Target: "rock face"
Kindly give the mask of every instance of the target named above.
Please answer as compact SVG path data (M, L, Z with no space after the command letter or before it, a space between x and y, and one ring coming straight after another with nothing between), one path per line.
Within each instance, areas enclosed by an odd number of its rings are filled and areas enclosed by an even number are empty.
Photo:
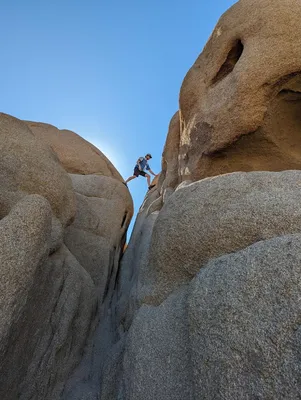
M58 139L53 132L54 128L44 124L26 123L5 114L0 114L0 147L1 151L0 172L0 240L1 244L0 259L1 270L0 279L0 396L2 400L23 399L59 399L68 378L80 361L87 341L95 329L97 318L97 309L101 306L104 293L109 293L114 286L119 260L125 240L126 229L132 216L132 200L118 173L98 150L93 156L94 148L74 133L62 131ZM68 174L70 170L86 175ZM34 134L29 127L39 128ZM80 158L82 145L84 160ZM67 145L71 139L73 148ZM72 158L77 150L77 157ZM84 158L89 158L90 164Z
M65 243L69 249L76 257L84 268L88 271L98 289L99 294L101 298L108 289L108 284L112 277L116 275L119 261L118 257L125 242L126 229L130 222L132 215L132 201L127 190L124 185L117 180L111 177L95 175L79 175L71 174L71 178L76 195L77 205L77 211L74 223L65 229Z
M179 111L172 118L170 123L167 137L162 156L162 169L159 180L158 186L162 187L162 192L165 192L165 190L170 188L174 188L178 185L179 181L179 157L180 135L180 126Z
M180 185L175 192L164 205L158 217L153 231L149 262L151 270L158 275L156 280L159 292L152 287L151 293L158 301L162 293L174 290L177 286L190 281L202 265L212 258L244 248L255 242L268 239L275 236L299 232L301 212L299 204L299 198L301 186L301 174L297 171L286 171L279 174L262 172L246 173L235 173L204 180L189 184Z
M300 344L300 304L301 288L299 283L301 248L301 235L299 198L301 194L301 171L285 171L278 173L267 172L237 173L207 179L190 184L182 184L166 201L161 211L150 212L152 204L159 200L157 188L151 193L140 211L133 235L122 262L118 289L111 308L118 311L112 323L118 333L109 350L106 365L109 371L115 371L114 380L104 372L102 384L102 399L205 399L295 399L301 397L299 348Z
M103 319L112 333L101 364L100 395L101 400L204 399L301 399L300 362L300 305L301 287L299 283L301 248L300 204L301 186L301 149L300 145L301 121L301 53L300 48L301 7L298 1L240 0L219 21L203 52L185 77L180 94L180 109L171 120L162 159L162 171L156 186L146 197L140 209L129 245L122 259L116 289ZM94 393L90 398L98 399Z
M173 143L175 147L174 156L178 153L178 168L174 169L174 163L167 165L167 175L172 175L175 183L185 180L196 180L211 176L237 171L249 171L260 170L279 171L287 169L299 169L301 165L301 146L300 142L301 116L300 110L301 98L301 46L300 29L301 19L300 2L296 0L240 0L222 16L203 51L185 77L180 92L180 121L176 129L180 130L180 138L176 139L173 117L167 141L174 135ZM163 171L166 166L163 161Z
M190 340L192 352L191 362L193 371L195 392L202 398L215 399L267 398L280 399L299 399L301 394L300 370L301 368L299 354L301 341L300 330L300 275L301 235L297 234L279 237L266 241L259 242L238 252L210 261L192 283L189 300Z
M86 175L91 174L97 174L115 178L122 181L122 177L111 163L100 150L72 131L66 130L60 130L53 125L28 121L24 121L28 126L35 136L42 140L49 145L58 157L65 170L69 173Z
M125 235L132 213L131 198L119 175L100 152L72 132L59 130L46 124L19 121L4 114L0 115L0 214L0 305L0 398L6 400L187 400L256 400L260 399L289 400L301 399L301 302L301 210L300 206L301 190L301 96L301 6L298 0L241 0L222 17L202 53L185 78L180 92L180 108L171 121L162 159L162 171L140 208L131 238L124 254Z

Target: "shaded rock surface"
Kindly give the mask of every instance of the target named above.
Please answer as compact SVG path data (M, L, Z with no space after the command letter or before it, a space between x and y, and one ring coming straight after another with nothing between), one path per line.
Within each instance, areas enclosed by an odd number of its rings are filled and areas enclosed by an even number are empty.
M158 185L162 192L164 192L169 188L175 188L179 182L179 157L180 135L180 122L179 111L173 117L170 122L167 137L163 151L162 158L162 169L159 180Z
M0 259L0 314L1 318L0 335L0 397L4 400L24 400L59 399L69 378L81 361L86 346L97 325L104 294L109 294L113 290L120 256L124 245L126 230L132 215L132 200L118 173L99 151L92 157L94 148L74 133L60 132L60 138L55 137L52 129L42 129L45 124L38 124L39 132L32 133L33 123L28 124L5 114L0 114L0 147L1 151L0 172L0 240L1 244ZM68 174L72 169L85 175ZM80 159L82 145L84 161ZM86 156L92 163L87 163Z
M122 383L123 389L123 397L127 399L175 399L193 399L193 390L190 359L189 321L187 317L187 291L184 287L183 290L175 293L158 307L142 306L137 313L129 332L125 347L125 353L123 361L124 374Z
M95 175L77 175L70 175L76 195L77 205L77 211L74 223L65 230L65 242L70 251L74 254L81 264L89 273L98 289L99 296L102 298L108 287L111 277L116 275L119 260L115 259L116 253L116 249L122 249L125 241L126 231L132 216L132 202L127 189L122 183L111 177Z
M158 217L153 231L149 261L149 268L156 275L157 289L152 288L149 294L158 301L164 293L174 290L177 285L189 281L199 269L203 265L210 259L226 253L234 252L255 242L268 239L275 236L300 232L300 225L301 211L300 205L301 185L301 171L286 171L278 173L257 172L247 173L234 173L206 179L189 184L180 185L174 193L165 203Z
M301 369L300 358L301 331L300 324L300 277L301 235L295 234L260 242L238 252L211 261L199 273L191 285L191 291L188 302L190 327L191 359L195 391L200 398L213 399L270 399L299 399L301 395L300 373Z
M301 287L299 283L301 234L298 200L300 196L301 171L284 171L280 173L263 172L237 173L211 178L191 184L183 184L169 198L161 210L148 214L152 203L158 201L158 189L148 195L140 211L130 243L122 260L117 291L111 304L110 325L115 333L107 353L100 382L102 399L222 399L293 399L301 397L299 347L300 303ZM106 366L114 375L114 380L106 371Z

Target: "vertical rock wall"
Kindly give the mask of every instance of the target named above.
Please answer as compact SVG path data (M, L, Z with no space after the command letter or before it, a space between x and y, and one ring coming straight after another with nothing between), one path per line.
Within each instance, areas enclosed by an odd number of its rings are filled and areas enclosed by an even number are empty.
M125 240L126 230L132 215L132 200L118 173L102 154L91 145L72 132L60 131L50 125L27 123L0 113L0 147L1 151L0 172L0 240L1 244L0 259L1 270L0 281L0 312L1 318L0 341L0 396L2 400L27 399L59 399L67 380L81 361L88 340L96 328L103 299L114 287L119 260Z

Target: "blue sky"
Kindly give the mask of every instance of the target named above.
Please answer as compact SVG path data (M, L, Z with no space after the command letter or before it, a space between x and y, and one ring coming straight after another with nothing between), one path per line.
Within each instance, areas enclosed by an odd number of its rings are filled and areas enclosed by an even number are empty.
M125 179L131 175L136 159L150 151L153 156L151 167L156 173L160 171L161 157L170 119L178 107L179 90L184 76L203 48L221 14L236 2L231 0L204 1L188 0L122 0L0 0L1 10L0 18L1 50L0 79L1 88L0 111L25 119L50 123L58 127L73 130L100 148L111 160ZM145 180L141 177L128 183L134 200L136 212L142 202L147 188Z

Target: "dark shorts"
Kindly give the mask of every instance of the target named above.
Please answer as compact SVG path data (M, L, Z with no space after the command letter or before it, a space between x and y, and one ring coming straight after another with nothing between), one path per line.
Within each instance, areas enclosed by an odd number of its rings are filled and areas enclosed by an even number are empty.
M143 171L140 171L139 168L135 168L134 170L134 174L133 174L134 176L139 177L139 175L145 177L146 175L147 174Z

